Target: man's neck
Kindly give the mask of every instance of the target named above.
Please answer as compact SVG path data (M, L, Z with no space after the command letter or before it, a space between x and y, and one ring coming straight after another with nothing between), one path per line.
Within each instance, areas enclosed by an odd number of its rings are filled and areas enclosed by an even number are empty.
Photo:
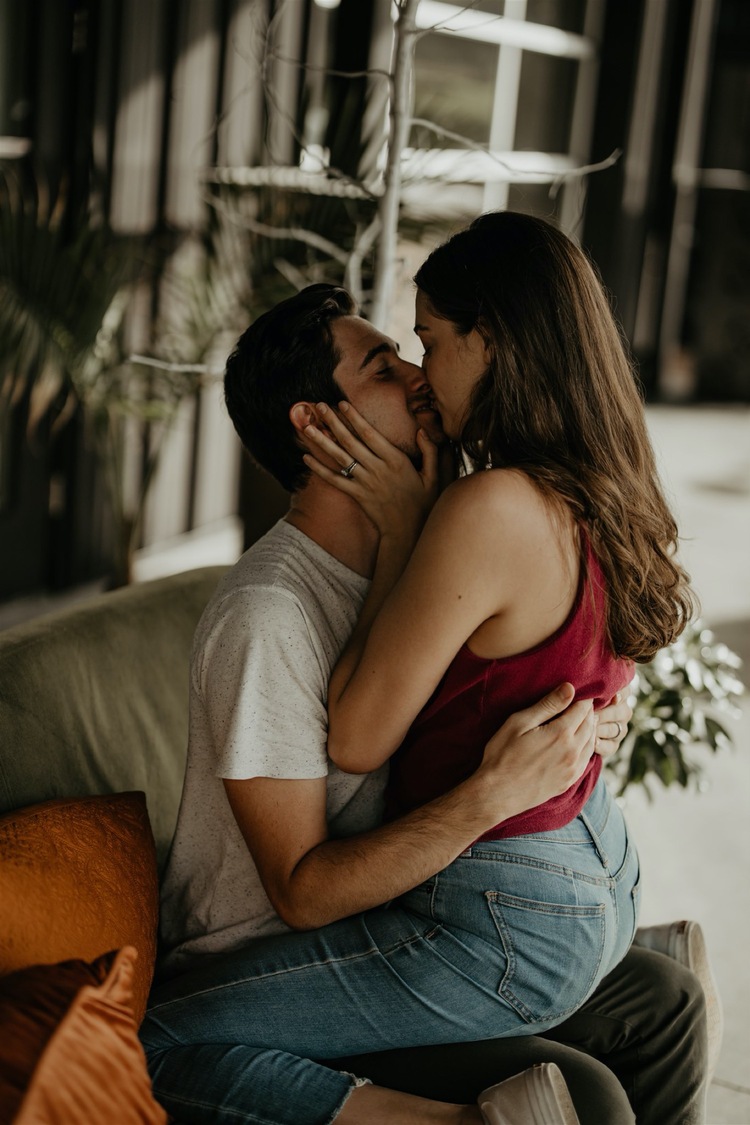
M379 539L376 529L356 502L323 482L313 479L302 490L292 496L290 508L285 519L331 555L363 577L372 578Z

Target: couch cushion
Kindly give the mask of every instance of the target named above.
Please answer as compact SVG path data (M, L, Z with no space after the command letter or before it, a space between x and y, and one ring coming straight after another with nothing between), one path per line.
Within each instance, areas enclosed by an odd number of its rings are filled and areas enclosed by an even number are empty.
M129 947L105 954L90 964L78 959L59 964L37 965L0 978L0 1120L18 1125L90 1125L94 1122L116 1122L120 1125L163 1125L167 1116L153 1098L143 1050L139 1042L131 1006L131 986L135 950Z
M161 869L173 834L185 763L188 711L188 675L191 641L198 619L225 567L207 567L107 593L0 633L0 813L53 798L137 790L145 791Z
M142 792L54 801L29 807L0 818L0 899L3 922L0 932L0 975L31 965L78 958L90 960L112 949L131 944L138 952L134 980L134 1012L139 1024L145 1008L154 966L158 917L158 886L154 845Z

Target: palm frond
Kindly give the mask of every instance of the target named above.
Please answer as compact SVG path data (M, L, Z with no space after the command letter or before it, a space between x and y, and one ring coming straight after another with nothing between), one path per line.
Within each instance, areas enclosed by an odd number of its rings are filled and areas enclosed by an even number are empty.
M48 402L65 390L74 391L82 372L91 366L102 325L121 287L133 272L134 260L104 227L94 227L86 215L71 215L63 196L50 201L42 190L22 191L9 173L0 173L0 393L14 401L38 381L42 399ZM42 402L37 402L37 412L43 408Z

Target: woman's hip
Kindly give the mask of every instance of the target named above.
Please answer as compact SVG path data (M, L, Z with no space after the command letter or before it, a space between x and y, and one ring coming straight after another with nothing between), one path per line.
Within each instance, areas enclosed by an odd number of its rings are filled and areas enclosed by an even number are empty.
M475 844L446 869L399 900L406 906L450 930L470 933L495 947L504 965L498 992L530 1023L536 1023L554 1011L556 1020L579 1006L608 971L622 959L632 940L637 923L639 874L637 853L629 838L621 812L600 781L580 816L563 828L552 832Z
M631 873L627 860L635 851L622 811L612 797L604 781L600 779L580 814L562 828L499 840L479 841L466 850L444 873L450 879L455 871L462 882L467 879L467 866L473 869L475 879L481 883L483 878L482 872L492 870L492 865L499 864L504 878L513 878L522 884L526 875L536 884L540 878L558 879L565 883L572 879L593 885L607 886L628 878Z

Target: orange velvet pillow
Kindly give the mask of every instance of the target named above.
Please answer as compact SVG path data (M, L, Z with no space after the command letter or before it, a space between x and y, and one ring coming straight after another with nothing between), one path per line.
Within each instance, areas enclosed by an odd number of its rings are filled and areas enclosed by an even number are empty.
M77 959L89 961L110 950L132 945L138 951L133 988L136 1026L143 1017L153 973L158 920L158 883L154 842L143 793L135 792L42 802L0 817L0 898L4 918L0 931L0 975L28 966Z
M143 1050L138 1039L132 1008L132 982L137 953L132 946L108 953L90 963L78 960L27 968L0 978L0 1120L18 1125L90 1125L112 1121L120 1125L165 1125L168 1116L153 1098Z

